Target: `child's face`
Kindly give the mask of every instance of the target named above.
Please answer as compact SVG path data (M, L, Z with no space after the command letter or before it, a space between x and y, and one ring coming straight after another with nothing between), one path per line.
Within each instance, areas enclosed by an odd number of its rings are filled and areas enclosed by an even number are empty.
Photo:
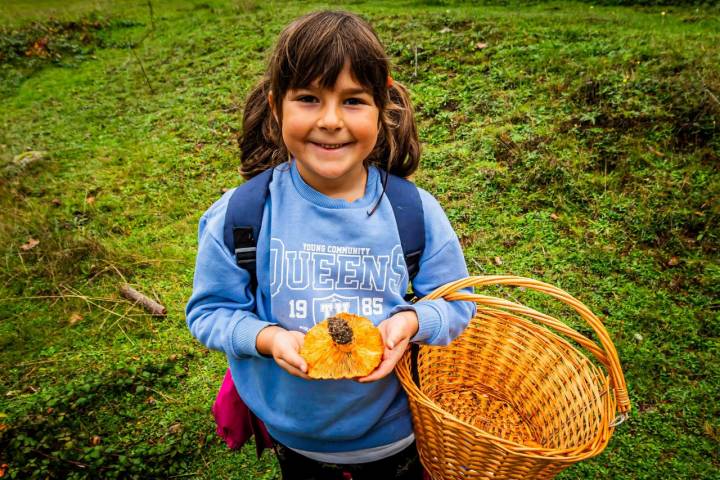
M348 64L346 64L332 89L320 88L316 82L306 88L289 90L282 101L282 136L288 150L296 159L298 171L306 182L320 192L331 195L352 189L364 188L365 173L363 163L372 151L377 141L379 125L379 110L375 103L371 92L352 78Z

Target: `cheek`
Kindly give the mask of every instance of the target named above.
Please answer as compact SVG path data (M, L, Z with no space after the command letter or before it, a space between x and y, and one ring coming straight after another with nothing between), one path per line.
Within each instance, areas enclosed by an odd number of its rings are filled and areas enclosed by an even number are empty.
M292 119L285 119L282 126L282 133L283 139L287 145L295 143L302 141L306 134L307 130L306 126L303 123L291 118Z
M372 142L374 146L374 144L377 140L378 135L380 126L378 116L369 116L368 118L364 119L364 121L358 124L358 135L362 135L364 142Z

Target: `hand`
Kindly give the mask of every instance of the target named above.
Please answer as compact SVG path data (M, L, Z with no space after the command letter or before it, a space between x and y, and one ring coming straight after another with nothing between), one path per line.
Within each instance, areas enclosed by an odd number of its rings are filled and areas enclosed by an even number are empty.
M385 345L382 361L375 370L368 375L357 379L361 383L376 381L386 376L392 372L395 366L405 352L409 344L411 338L417 333L419 326L417 315L414 311L402 311L385 320L378 326Z
M304 342L305 335L297 331L289 331L277 326L270 326L261 330L256 339L256 348L260 354L271 354L278 365L292 375L307 379L311 379L307 374L307 364L304 359L300 356L299 352Z

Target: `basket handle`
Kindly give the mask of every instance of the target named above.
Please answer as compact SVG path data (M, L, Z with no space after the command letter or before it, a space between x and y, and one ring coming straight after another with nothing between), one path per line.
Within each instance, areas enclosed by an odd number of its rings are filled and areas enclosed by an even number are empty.
M501 307L521 312L527 314L536 320L557 330L571 337L582 345L588 348L609 371L617 402L618 410L621 414L626 414L631 407L626 384L617 352L603 323L593 312L581 302L566 292L549 284L528 278L506 275L496 275L492 276L471 276L445 284L421 299L420 301L442 298L449 301L458 300L472 301L481 304L496 307ZM600 342L602 349L584 336L565 324L551 317L514 303L493 297L458 291L468 287L481 287L491 285L503 285L523 287L545 293L559 300L573 308L594 330Z

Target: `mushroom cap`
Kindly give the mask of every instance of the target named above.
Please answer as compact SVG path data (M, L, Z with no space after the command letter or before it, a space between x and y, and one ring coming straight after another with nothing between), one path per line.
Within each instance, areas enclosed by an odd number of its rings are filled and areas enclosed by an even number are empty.
M384 350L384 346L381 334L369 319L348 313L340 313L317 324L307 332L300 354L308 364L308 377L319 379L331 379L354 378L368 375L380 364ZM343 328L349 327L352 333L351 340L347 343L336 343L330 330L337 336L338 323ZM341 342L347 342L347 336L343 336ZM334 325L330 328L331 320Z

